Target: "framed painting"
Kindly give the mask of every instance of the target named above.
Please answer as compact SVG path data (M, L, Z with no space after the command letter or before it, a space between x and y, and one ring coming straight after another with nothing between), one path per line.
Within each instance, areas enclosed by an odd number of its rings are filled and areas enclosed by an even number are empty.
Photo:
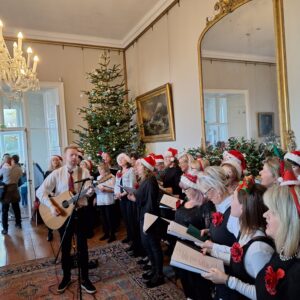
M257 114L258 133L259 138L260 137L264 137L268 136L273 133L274 133L274 113L272 112L260 112L258 113Z
M142 95L136 98L138 121L141 126L142 139L145 142L170 141L175 140L175 134L174 125L173 110L171 90L171 85L168 83Z

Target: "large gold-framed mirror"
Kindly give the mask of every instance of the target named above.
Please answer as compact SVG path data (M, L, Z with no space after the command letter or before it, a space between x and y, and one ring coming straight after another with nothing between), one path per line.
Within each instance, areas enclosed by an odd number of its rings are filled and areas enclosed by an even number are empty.
M201 34L198 43L199 73L201 120L201 146L205 149L207 145L225 141L230 137L239 137L252 138L260 142L267 136L271 134L279 136L282 148L286 148L288 141L288 131L290 127L286 67L283 10L283 0L218 0L214 7L215 13L213 17L207 19L207 25Z

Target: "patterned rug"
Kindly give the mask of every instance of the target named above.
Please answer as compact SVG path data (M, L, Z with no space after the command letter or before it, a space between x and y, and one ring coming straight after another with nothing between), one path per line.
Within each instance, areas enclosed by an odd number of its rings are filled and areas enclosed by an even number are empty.
M136 260L130 257L124 250L124 246L121 243L117 242L106 246L92 249L89 252L90 259L98 259L100 265L95 269L89 270L90 278L96 287L98 292L94 295L89 295L83 291L83 299L116 299L120 300L153 299L168 299L172 300L185 298L181 290L177 288L175 284L166 278L166 283L156 288L147 289L143 283L141 275L143 270L136 264ZM29 299L45 299L49 300L56 299L79 299L76 270L72 270L72 283L66 291L62 294L57 294L56 291L58 283L62 276L60 265L53 265L53 258L46 258L27 262L20 264L11 265L0 268L0 299L10 300Z

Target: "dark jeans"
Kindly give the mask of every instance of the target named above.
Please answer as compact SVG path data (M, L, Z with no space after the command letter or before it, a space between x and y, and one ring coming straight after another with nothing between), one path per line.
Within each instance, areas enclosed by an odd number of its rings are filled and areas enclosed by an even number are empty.
M103 205L99 206L101 216L103 224L103 228L104 232L105 235L113 237L115 234L115 227L116 229L115 223L116 225L115 216L115 205L113 204L111 205Z
M8 230L8 214L10 203L4 203L3 201L2 206L2 223L3 229ZM19 202L14 202L16 203L11 203L14 213L15 217L15 221L16 225L21 225L21 214L19 204Z
M163 255L160 242L160 237L154 234L145 234L143 231L143 222L140 222L140 228L141 238L142 244L148 256L152 266L152 270L154 274L162 275L163 273Z
M77 252L79 259L79 263L81 271L81 276L82 280L88 280L88 254L87 237L87 233L86 226L83 213L81 208L79 211L75 211L65 235L61 250L62 254L61 260L64 277L70 278L72 265L71 250L72 240L73 236L76 237L77 247ZM59 230L60 235L62 239L67 224L69 219L64 223L64 224Z

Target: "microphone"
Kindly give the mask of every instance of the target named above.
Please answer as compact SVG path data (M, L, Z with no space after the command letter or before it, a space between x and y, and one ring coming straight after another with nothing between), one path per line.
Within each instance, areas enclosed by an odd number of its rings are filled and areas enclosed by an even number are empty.
M93 181L94 177L91 176L80 180L75 181L74 184L77 183L79 183L89 181Z

